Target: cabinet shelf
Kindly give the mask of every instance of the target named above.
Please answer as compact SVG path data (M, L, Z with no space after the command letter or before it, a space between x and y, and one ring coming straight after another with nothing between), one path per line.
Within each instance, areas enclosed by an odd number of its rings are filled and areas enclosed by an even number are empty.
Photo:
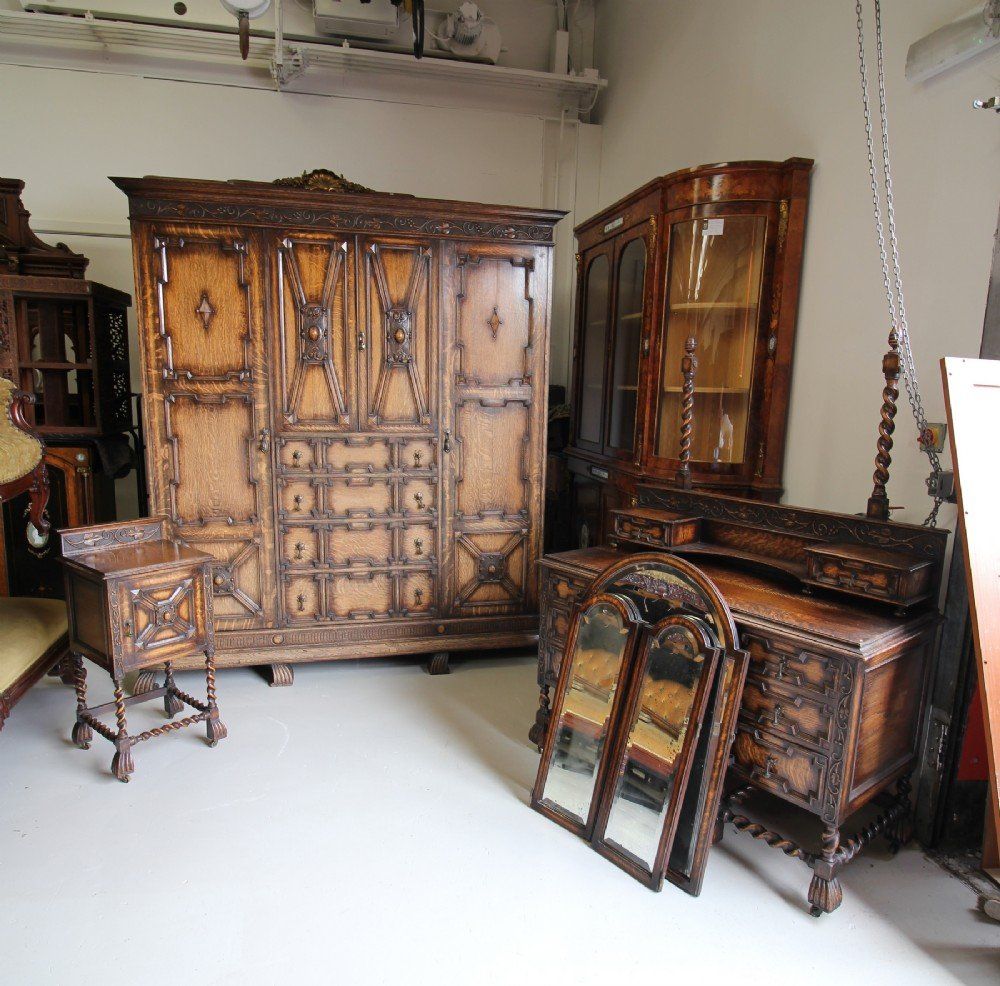
M694 395L696 399L701 394L742 395L748 395L751 388L734 388L722 386L698 386L696 383ZM669 385L662 388L663 392L667 394L683 394L683 387L680 385L675 386Z
M718 301L720 302L690 302L676 303L668 307L670 312L703 311L714 310L736 311L740 310L750 312L757 310L758 305L739 302Z

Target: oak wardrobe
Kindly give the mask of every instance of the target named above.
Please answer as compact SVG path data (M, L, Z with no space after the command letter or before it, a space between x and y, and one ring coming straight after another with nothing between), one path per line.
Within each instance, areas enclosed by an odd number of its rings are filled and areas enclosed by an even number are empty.
M326 174L281 183L219 182L162 178L112 179L129 197L137 293L151 511L168 515L182 540L211 554L218 665L269 664L276 681L291 681L291 662L399 654L431 654L430 670L447 671L450 650L523 645L536 640L541 537L552 241L559 212L436 200L361 191Z

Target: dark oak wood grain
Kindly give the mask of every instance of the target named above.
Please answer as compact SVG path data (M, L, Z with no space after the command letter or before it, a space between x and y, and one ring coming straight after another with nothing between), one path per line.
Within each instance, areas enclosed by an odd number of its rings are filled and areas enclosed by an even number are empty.
M679 474L683 485L773 501L781 498L785 435L808 196L812 160L793 158L783 162L754 161L732 162L687 169L651 181L577 227L577 322L574 341L573 416L566 462L572 481L577 530L573 547L601 543L610 531L610 510L635 504L638 484L651 480L673 481ZM698 461L690 441L710 441L710 429L702 428L700 436L692 399L701 393L696 356L683 350L689 334L683 325L672 325L667 292L672 238L681 224L730 220L762 220L763 226L758 306L754 309L744 454L735 462ZM596 263L606 263L613 279L628 248L639 239L646 245L640 333L636 336L635 426L628 448L616 448L608 432L613 416L614 364L619 348L619 286L609 289L603 314L592 310L589 279ZM657 447L658 430L671 413L665 403L662 375L665 363L680 366L683 357L687 410L683 455L664 455ZM588 400L602 401L599 431L593 432L584 417ZM593 322L604 317L605 334L594 333ZM593 366L603 367L603 378L593 377ZM591 380L597 380L597 396L590 396ZM596 346L602 351L597 361L589 351ZM680 428L681 404L673 412Z
M452 650L529 644L537 631L537 559L541 553L552 229L561 212L255 183L148 178L114 180L130 196L152 507L169 516L181 541L212 555L212 587L220 665L260 664L282 669L295 662L406 653L431 655L430 672L445 672Z

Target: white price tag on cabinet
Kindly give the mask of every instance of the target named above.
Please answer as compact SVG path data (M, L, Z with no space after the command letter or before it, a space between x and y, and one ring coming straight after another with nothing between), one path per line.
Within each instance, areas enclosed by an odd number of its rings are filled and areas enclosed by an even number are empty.
M703 225L702 236L713 236L722 235L724 231L724 226L725 220L721 218L706 219Z

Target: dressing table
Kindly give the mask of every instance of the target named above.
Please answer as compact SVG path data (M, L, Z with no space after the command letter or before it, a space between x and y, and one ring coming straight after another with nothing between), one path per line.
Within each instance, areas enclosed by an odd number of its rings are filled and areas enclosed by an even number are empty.
M677 488L640 487L636 504L613 512L608 545L546 556L541 563L540 706L530 738L541 745L549 719L550 691L557 679L571 613L603 570L636 550L670 552L691 561L714 583L729 606L750 661L728 780L731 796L720 818L809 865L814 871L807 898L814 916L834 910L843 900L837 872L879 834L886 834L895 848L909 837L909 775L916 758L928 676L939 617L935 607L948 535L946 531L829 512L787 507ZM741 809L741 795L751 788L764 791L817 817L822 824L821 849L813 852L754 821ZM841 834L846 819L877 797L885 806L878 818L853 837Z

